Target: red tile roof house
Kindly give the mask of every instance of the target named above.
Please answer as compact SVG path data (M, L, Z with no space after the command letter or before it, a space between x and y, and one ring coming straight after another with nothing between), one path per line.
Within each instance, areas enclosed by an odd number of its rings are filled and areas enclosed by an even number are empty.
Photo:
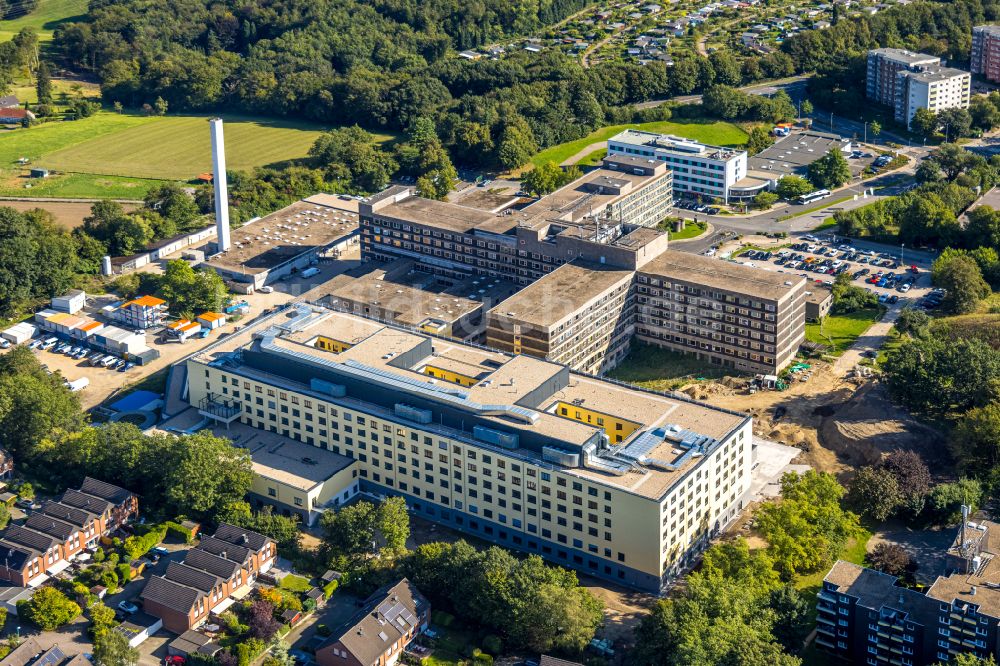
M58 502L46 502L40 511L31 515L23 525L11 525L0 533L0 579L17 585L34 587L69 566L69 562L83 550L119 524L135 517L138 511L137 497L128 491L113 485L87 478L79 490L67 490Z
M181 634L201 624L214 612L220 613L231 604L231 596L239 589L254 582L258 575L270 569L276 558L276 543L261 534L227 524L220 524L214 535L203 537L198 546L188 551L182 563L170 563L164 575L151 577L140 596L145 612L162 619L164 628L174 633Z
M0 124L20 124L26 119L34 121L35 117L32 112L22 108L0 108Z
M405 578L394 585L386 586L377 591L365 601L362 610L334 632L316 651L317 666L386 666L396 663L400 655L412 641L430 625L430 602Z

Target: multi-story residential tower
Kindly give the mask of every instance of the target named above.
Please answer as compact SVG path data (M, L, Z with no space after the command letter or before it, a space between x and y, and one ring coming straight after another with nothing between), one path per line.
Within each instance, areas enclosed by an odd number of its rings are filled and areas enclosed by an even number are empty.
M892 48L869 50L867 64L866 96L870 99L893 108L896 121L909 124L918 109L926 108L935 113L951 108L968 108L972 76L967 72L942 66L939 57Z
M901 71L917 71L926 67L935 67L940 65L940 58L896 48L883 48L869 51L867 58L866 97L886 106L895 107L897 98L896 90L897 82L897 73Z
M728 202L731 197L730 189L739 181L747 177L747 153L743 151L708 145L674 136L629 129L621 132L608 140L608 154L645 157L665 163L673 173L673 185L676 193L693 197L717 198Z
M970 103L971 75L967 72L953 68L937 67L923 69L917 72L901 71L897 72L896 98L894 106L894 115L897 122L905 123L908 127L918 109L925 108L935 113L952 108L968 108Z
M972 74L981 74L988 80L996 82L1000 81L1000 26L991 25L973 27L970 66Z
M1000 562L995 558L1000 551L1000 525L986 521L980 523L964 522L954 543L947 553L944 575L939 576L925 594L900 586L895 577L839 560L826 576L817 603L817 642L819 646L844 658L874 666L897 663L901 666L927 666L951 661L957 654L970 653L982 658L1000 654Z
M355 458L362 492L403 496L413 513L488 540L627 585L655 591L692 561L711 537L733 520L748 500L752 451L751 417L679 397L635 389L574 373L564 366L523 355L513 356L301 303L251 325L186 360L189 402L221 428L235 421L316 446L316 457L330 452Z
M667 245L666 235L649 228L666 218L673 204L671 173L662 163L633 157L613 156L606 159L603 166L518 211L498 213L417 197L411 188L392 187L360 204L362 259L388 261L397 258L417 259L426 270L458 280L477 275L506 279L524 286L568 261L580 260L632 269L659 254Z

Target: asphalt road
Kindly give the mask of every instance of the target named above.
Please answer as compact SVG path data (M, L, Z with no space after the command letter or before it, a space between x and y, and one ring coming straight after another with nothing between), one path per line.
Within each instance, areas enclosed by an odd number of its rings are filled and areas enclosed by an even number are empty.
M744 86L739 89L749 94L771 96L780 89L785 91L795 103L804 99L808 74ZM643 109L656 107L668 102L683 104L694 104L701 103L702 95L683 95L664 99L642 102L635 105L636 109Z

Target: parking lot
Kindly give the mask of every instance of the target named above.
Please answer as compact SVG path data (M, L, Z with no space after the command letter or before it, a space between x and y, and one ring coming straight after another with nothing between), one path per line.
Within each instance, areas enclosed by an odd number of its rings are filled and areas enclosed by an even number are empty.
M88 385L80 391L81 404L86 410L99 405L109 397L137 383L234 331L238 327L271 309L303 296L311 289L359 263L359 251L356 246L338 260L322 262L317 266L321 272L306 279L297 275L273 284L271 293L258 292L247 296L233 295L233 301L246 300L250 307L249 313L239 321L233 319L205 338L189 338L184 344L172 339L161 340L158 328L147 331L147 344L159 352L160 357L149 364L126 367L125 363L106 366L92 364L87 360L93 352L81 356L56 352L58 346L54 345L47 350L33 349L40 363L52 372L57 372L70 383L86 377ZM88 296L87 310L99 311L102 306L121 299L109 294L94 297ZM143 271L159 272L163 267L159 264L149 264ZM50 334L40 333L36 340L41 341L50 338ZM153 386L150 390L159 391L161 387Z
M816 236L808 234L788 246L774 249L748 250L733 259L743 264L757 268L801 276L820 286L831 287L838 274L847 273L855 285L877 294L881 303L901 308L908 305L934 307L940 304L940 290L931 290L929 268L931 258L913 253L908 260L904 251L902 264L899 251L892 252L888 246L855 242L830 236Z

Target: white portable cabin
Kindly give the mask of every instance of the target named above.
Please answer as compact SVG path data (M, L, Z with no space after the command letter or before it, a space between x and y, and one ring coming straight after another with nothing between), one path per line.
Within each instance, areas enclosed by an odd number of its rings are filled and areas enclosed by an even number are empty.
M27 322L20 322L0 333L4 339L14 344L21 344L28 341L36 335L39 329L36 326Z
M86 300L86 295L84 291L80 290L71 290L65 294L52 299L52 309L71 314L75 314L84 308Z

